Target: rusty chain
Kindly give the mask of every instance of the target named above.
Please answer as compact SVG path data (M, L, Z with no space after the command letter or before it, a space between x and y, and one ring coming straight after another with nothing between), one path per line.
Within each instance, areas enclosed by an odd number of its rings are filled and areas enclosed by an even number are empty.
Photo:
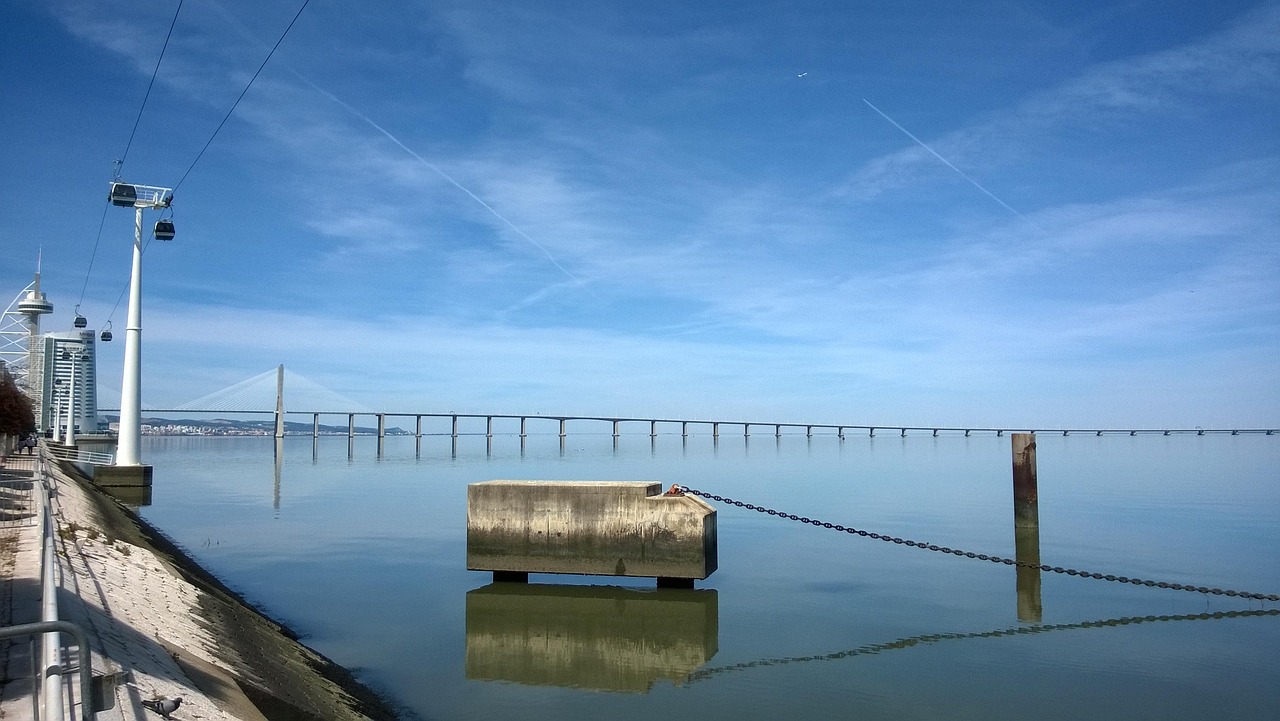
M1264 601L1280 601L1280 594L1267 594L1224 589L1119 576L1035 563L998 556L978 553L897 537L796 515L683 486L676 485L680 492L686 493L773 516L876 540L967 558L1061 574L1134 585Z

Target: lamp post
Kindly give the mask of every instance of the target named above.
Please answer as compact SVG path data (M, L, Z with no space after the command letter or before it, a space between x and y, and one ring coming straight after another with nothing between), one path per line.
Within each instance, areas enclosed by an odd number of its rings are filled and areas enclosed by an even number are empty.
M164 188L112 182L109 199L114 206L135 208L135 233L132 262L121 395L118 443L115 466L141 466L139 451L141 438L141 271L143 210L168 208L172 200L172 190ZM173 238L173 224L161 220L167 227L163 232L157 222L156 236L164 241Z
M66 411L66 418L67 428L64 439L64 446L75 446L76 442L75 429L76 413L76 379L79 362L87 358L83 352L74 354L68 351L63 351L62 359L70 361L71 367L68 395L68 403Z
M51 429L52 433L51 440L55 443L61 444L61 432L60 427L62 411L62 391L61 387L62 383L62 379L54 379L52 388L53 406L51 417Z

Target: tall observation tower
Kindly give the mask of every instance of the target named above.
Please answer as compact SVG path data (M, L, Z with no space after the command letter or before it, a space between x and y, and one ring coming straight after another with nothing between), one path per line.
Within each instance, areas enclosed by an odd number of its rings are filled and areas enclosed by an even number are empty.
M53 305L40 289L40 265L38 260L33 282L20 292L5 312L0 327L0 357L17 383L32 400L34 409L39 402L43 365L43 345L40 341L40 316L53 313Z

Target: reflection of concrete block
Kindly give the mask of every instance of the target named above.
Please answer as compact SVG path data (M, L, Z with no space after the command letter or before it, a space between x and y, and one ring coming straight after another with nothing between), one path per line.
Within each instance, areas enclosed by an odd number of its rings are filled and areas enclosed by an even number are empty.
M715 655L718 649L718 596L715 590L654 589L649 590L585 586L498 584L470 591L466 597L466 678L474 680L496 680L532 685L576 687L619 692L647 692L659 678L678 684Z
M717 568L716 511L696 496L662 495L659 482L490 481L468 485L467 569L488 571L584 574L689 579L704 579Z
M117 466L93 465L92 480L100 486L119 486L148 487L152 485L153 467L148 465L128 466Z

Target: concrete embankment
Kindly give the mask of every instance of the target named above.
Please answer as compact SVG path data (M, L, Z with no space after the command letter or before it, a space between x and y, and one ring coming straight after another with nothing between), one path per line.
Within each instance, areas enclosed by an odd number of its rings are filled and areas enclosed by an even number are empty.
M70 469L51 466L61 618L82 626L89 634L95 674L123 672L130 682L117 688L115 709L98 714L102 721L155 719L159 716L141 706L141 700L182 697L183 703L172 718L208 721L257 721L261 719L384 720L398 716L390 705L356 681L347 671L297 641L294 635L245 603L137 516ZM39 529L33 524L10 523L0 529L0 569L5 581L0 622L7 626L39 620ZM0 668L5 669L0 718L31 718L30 663L23 659L25 641L0 647ZM23 495L23 480L32 478L33 459L10 456L3 472L4 513L21 521L24 503L34 503L34 494Z

